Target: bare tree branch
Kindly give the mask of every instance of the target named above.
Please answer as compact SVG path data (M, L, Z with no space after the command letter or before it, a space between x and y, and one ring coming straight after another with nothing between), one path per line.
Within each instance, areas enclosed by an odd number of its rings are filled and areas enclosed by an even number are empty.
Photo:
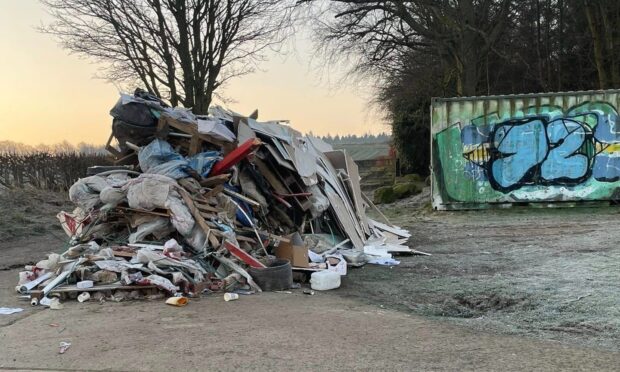
M104 64L104 75L106 79L122 84L140 82L148 91L170 100L173 105L181 104L192 108L197 113L206 113L211 102L215 90L231 78L253 72L257 63L263 60L265 50L279 46L291 32L295 13L295 0L41 0L55 20L40 30L56 36L62 46L74 53L94 59Z

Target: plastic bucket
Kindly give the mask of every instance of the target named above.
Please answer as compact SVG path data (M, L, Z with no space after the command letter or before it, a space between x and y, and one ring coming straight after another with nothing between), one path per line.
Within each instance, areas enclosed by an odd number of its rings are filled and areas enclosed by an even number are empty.
M293 285L292 269L289 261L284 259L275 259L268 264L266 268L249 268L248 272L252 277L258 286L264 291L288 290Z

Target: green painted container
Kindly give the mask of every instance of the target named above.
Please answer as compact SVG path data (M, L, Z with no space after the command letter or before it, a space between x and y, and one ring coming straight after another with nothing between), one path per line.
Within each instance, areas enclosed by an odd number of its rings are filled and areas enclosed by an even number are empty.
M620 116L617 109L620 103L620 90L591 91L455 98L433 98L431 106L431 143L432 205L437 210L483 208L510 204L606 201L620 200Z

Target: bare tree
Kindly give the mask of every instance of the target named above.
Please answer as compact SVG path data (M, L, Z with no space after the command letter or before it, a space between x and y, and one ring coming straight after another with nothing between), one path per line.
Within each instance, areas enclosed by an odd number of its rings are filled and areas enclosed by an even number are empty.
M168 98L173 106L181 104L201 114L207 111L215 91L231 78L250 73L255 70L257 62L263 59L265 49L279 47L291 30L294 6L286 0L45 0L41 0L55 20L49 25L42 27L42 31L56 36L65 48L80 55L94 58L104 64L103 75L108 80L123 83L140 83L149 91L161 97Z
M599 87L602 89L613 87L617 89L620 85L620 65L619 61L620 55L620 33L618 29L618 23L620 20L620 3L617 1L601 1L583 0L583 10L587 20L588 26L593 43L594 59L598 74L599 82Z
M408 60L411 53L438 57L445 71L446 80L454 81L457 95L475 95L483 70L483 63L507 27L514 1L508 0L425 0L403 1L337 0L331 0L332 6L329 10L333 16L320 26L322 42L327 42L328 49L341 53L361 56L362 60L357 65L357 71L386 72L390 74L404 67L403 60Z

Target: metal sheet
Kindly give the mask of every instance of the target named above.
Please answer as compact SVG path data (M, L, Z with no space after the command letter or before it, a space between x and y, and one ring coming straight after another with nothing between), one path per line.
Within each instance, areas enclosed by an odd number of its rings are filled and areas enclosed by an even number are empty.
M620 188L620 119L617 111L620 103L620 90L593 91L438 99L433 99L431 107L431 154L433 207L437 209L459 209L488 207L495 204L520 203L602 201L617 200L620 196L616 190Z

